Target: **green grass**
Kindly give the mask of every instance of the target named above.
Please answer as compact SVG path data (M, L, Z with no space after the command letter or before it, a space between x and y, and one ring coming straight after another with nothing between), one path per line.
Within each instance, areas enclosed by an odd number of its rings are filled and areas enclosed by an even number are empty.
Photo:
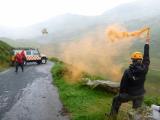
M150 69L146 78L146 85L145 83L146 92L147 96L159 96L160 94L159 95L160 91L160 71L151 70Z
M10 54L12 47L7 44L4 42L3 43L0 39L0 71L2 71L7 68L9 67L10 58Z
M160 84L160 71L151 70L151 68L148 73L145 85L146 90L146 94L144 102L145 104L150 106L152 104L160 105L160 95L159 97L160 93L159 95L160 91L160 86L159 88Z
M89 87L85 86L80 82L75 83L71 83L63 77L64 75L67 71L67 65L64 63L56 59L52 59L55 63L54 67L52 69L53 80L54 84L58 87L59 93L64 106L67 110L69 115L70 115L71 120L108 120L104 115L105 113L110 111L112 100L114 96L114 94L108 92L101 89L95 88L97 89L90 89ZM159 105L160 103L160 97L158 97L159 92L153 91L158 89L160 84L159 78L160 78L159 72L157 71L150 70L148 75L147 76L146 85L147 91L147 95L145 96L144 103L149 106L154 103L155 104ZM127 115L126 111L130 109L131 107L131 102L125 106L125 105L121 107L118 120L123 120L125 119ZM103 77L99 76L94 76L87 74L82 75L86 77L93 79L103 79ZM155 92L155 94L152 93ZM154 89L151 88L153 87Z
M54 79L54 84L58 87L60 95L61 100L62 100L65 107L67 109L71 116L70 116L72 120L103 120L105 112L109 110L108 108L110 108L111 99L113 95L99 90L92 90L85 86L83 86L79 83L72 84L65 81L63 77L58 75L58 76L54 73L59 73L58 71L61 69L65 68L63 64L56 64L52 70L53 75ZM60 74L62 73L64 72L60 72Z
M49 60L57 63L64 63L62 61L55 57L51 57L50 59L49 57Z
M67 109L70 116L71 120L104 120L106 119L104 114L107 112L109 112L114 94L110 93L107 93L106 91L99 89L91 89L88 87L81 84L80 82L76 83L71 83L67 82L63 76L66 70L66 66L65 64L56 62L56 63L52 69L53 81L54 83L58 88L60 96L61 99L65 108ZM98 77L92 77L96 79L100 78ZM120 118L119 120L121 120Z
M160 97L158 96L145 96L144 102L147 106L151 106L152 104L159 105L160 107Z

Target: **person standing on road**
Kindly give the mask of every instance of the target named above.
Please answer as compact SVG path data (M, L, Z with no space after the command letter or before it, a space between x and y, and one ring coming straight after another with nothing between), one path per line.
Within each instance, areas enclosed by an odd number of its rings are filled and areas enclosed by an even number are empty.
M133 105L134 110L135 109L140 108L143 102L144 94L145 93L144 84L146 79L146 75L148 71L150 62L149 51L149 45L150 41L149 32L147 35L146 43L144 46L144 55L140 52L134 52L131 56L132 64L128 67L130 68L126 69L122 77L122 79L120 85L120 90L118 95L113 98L112 104L111 111L109 115L109 117L116 119L117 119L117 115L120 107L122 103L130 101L132 101Z
M15 71L17 74L19 66L21 67L23 73L24 68L23 67L24 62L23 64L23 56L19 53L17 53L15 57L16 67L16 71Z

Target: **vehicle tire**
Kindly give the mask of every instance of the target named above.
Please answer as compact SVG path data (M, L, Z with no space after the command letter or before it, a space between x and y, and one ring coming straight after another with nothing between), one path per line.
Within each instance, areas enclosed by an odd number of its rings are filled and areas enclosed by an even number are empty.
M37 61L38 66L40 63L41 65L41 60Z
M46 64L47 60L46 58L42 58L41 61L42 64Z

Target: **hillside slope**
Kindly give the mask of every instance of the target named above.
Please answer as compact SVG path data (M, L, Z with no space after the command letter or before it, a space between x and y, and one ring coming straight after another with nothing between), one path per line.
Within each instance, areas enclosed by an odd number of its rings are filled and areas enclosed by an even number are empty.
M12 48L11 46L4 42L0 40L0 71L1 71L5 68L9 66L10 56L10 52Z
M1 34L0 35L3 40L4 41L16 47L35 47L40 49L40 51L49 56L54 56L59 55L61 51L59 49L62 44L67 44L71 41L78 41L85 38L94 37L98 40L104 38L104 33L107 26L114 24L119 24L124 27L129 31L132 31L148 26L151 28L151 56L152 66L156 66L156 70L160 68L159 62L158 61L160 57L159 48L160 44L159 40L160 36L159 32L160 24L159 26L160 16L160 10L159 6L160 2L159 0L137 0L137 1L125 4L120 5L98 16L87 16L68 14L57 16L50 19L41 23L36 24L25 28L18 29L9 32L14 34L17 39L11 40L3 38ZM142 51L144 42L140 42L137 40L138 42L134 44L130 51L136 51L134 50ZM43 28L47 28L48 34L44 35L40 32ZM9 31L8 29L2 31L1 33L8 33ZM0 31L2 29L0 26ZM16 35L20 35L19 37ZM11 36L6 36L9 37Z
M69 14L60 15L49 19L46 21L22 28L15 28L17 29L11 28L7 28L0 26L0 36L3 37L8 37L12 39L17 39L21 42L21 39L27 39L27 41L31 40L35 40L39 42L43 42L58 41L68 40L76 38L86 33L86 31L91 30L96 26L103 25L107 25L113 22L117 23L122 22L127 23L127 21L130 21L136 19L143 20L160 15L160 6L159 8L160 1L158 0L138 0L136 1L120 5L110 10L108 10L101 15L97 16L88 16ZM41 30L46 27L48 31L48 35L44 36L42 35Z

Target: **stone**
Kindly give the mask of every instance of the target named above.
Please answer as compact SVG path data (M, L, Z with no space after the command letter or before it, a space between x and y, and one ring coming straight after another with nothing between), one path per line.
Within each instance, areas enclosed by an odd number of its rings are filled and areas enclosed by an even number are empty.
M116 82L108 80L91 80L87 78L86 78L84 79L83 80L85 85L86 85L92 88L93 89L99 87L99 88L103 88L108 91L114 93L118 93L120 85L120 83L118 82Z
M147 106L142 106L144 107L141 107L137 109L132 109L128 111L128 120L155 120L153 117L152 113L152 109L151 108Z

